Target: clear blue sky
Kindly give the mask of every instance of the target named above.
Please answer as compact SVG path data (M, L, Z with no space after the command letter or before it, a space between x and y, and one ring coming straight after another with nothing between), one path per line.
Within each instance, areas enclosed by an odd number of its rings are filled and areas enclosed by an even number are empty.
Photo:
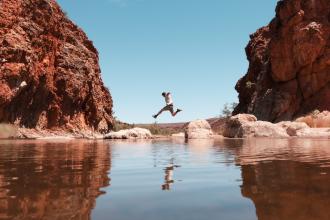
M99 52L103 80L113 96L115 114L119 119L130 123L153 122L152 114L157 112L165 104L161 95L161 91L171 91L176 105L185 111L173 119L168 112L162 115L156 122L177 122L217 116L225 103L237 101L237 94L234 87L238 79L246 73L248 65L244 49L248 42L250 34L268 23L274 17L277 0L122 0L57 0L63 9L74 22L83 29L94 43Z

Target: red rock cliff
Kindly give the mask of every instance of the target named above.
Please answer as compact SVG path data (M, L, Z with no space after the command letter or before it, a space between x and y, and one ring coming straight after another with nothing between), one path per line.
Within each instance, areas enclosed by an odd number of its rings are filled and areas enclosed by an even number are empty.
M247 56L250 64L247 74L237 82L236 89L239 93L239 104L233 113L251 113L255 115L261 120L275 121L290 120L296 117L314 110L330 110L330 41L329 37L330 31L330 0L283 0L278 2L276 10L276 17L271 21L269 25L260 29L251 36L251 40L246 49Z
M93 44L87 37L85 33L66 17L55 0L0 0L0 121L30 128L51 129L94 129L100 131L108 131L112 126L112 100L109 92L101 80L100 69L98 62L98 53Z

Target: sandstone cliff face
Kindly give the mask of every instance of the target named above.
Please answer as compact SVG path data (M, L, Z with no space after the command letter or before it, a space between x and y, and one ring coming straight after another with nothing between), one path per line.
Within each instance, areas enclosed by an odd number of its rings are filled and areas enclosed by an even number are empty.
M321 110L330 110L330 41L329 37L330 31L330 0L283 0L278 2L276 10L276 17L271 21L269 25L260 29L251 36L251 40L246 49L247 56L250 63L248 73L241 79L237 82L236 89L239 93L239 104L233 114L242 113L248 113L256 115L259 120L277 121L290 120L304 114L312 111L316 109Z
M23 127L44 129L95 130L105 132L112 128L112 100L109 92L105 87L101 79L100 70L97 51L84 32L68 19L54 0L0 0L0 122L15 124Z

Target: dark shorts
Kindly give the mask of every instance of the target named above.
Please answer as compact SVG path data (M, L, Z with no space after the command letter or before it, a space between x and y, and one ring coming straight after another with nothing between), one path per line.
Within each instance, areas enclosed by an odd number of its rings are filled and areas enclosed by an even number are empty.
M163 111L167 111L174 112L174 105L172 104L168 105L166 105L163 109Z

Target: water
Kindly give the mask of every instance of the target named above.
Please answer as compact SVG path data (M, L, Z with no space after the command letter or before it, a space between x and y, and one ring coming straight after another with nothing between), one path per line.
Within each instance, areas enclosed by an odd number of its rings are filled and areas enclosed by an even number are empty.
M172 219L183 220L219 219L230 220L247 220L251 219L268 220L326 220L330 220L330 140L293 140L252 139L248 140L191 141L187 143L179 140L142 142L80 141L47 142L43 141L0 141L0 219L47 219L64 220L73 219L152 220Z

